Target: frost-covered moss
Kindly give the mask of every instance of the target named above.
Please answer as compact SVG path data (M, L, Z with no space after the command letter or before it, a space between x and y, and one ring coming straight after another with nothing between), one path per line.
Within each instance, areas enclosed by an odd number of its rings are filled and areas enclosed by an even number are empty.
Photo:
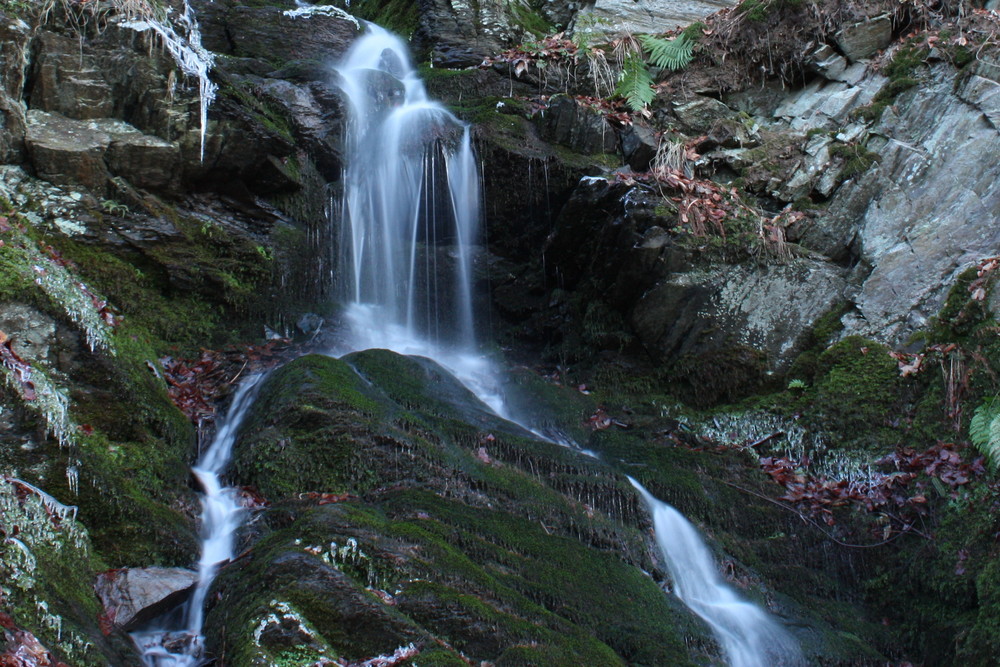
M110 650L114 651L102 637L97 625L100 606L91 586L100 564L92 555L87 531L76 518L76 508L63 505L37 487L7 476L0 476L0 604L18 626L29 629L40 641L64 660L75 665L107 665ZM120 650L122 637L117 635L110 641L117 641Z

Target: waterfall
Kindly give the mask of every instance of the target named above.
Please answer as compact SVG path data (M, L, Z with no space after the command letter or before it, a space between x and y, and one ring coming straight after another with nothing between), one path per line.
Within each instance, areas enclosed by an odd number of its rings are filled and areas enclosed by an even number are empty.
M720 644L730 667L763 667L796 666L805 664L798 644L780 624L760 607L742 599L721 577L708 548L693 525L676 509L652 496L639 482L629 476L630 481L640 493L652 514L656 539L673 582L675 595L709 625Z
M479 177L469 127L429 97L410 60L407 47L397 36L369 23L365 34L354 43L337 69L350 110L346 135L340 247L342 284L340 289L350 330L346 350L382 348L434 358L501 413L502 407L492 366L477 350L473 306L473 260L480 217Z
M204 619L204 605L207 593L220 565L233 557L235 534L242 522L244 511L235 489L222 486L220 478L229 462L234 443L244 420L253 404L262 376L257 375L245 379L235 391L228 413L218 428L212 442L192 471L204 491L201 502L202 546L198 576L191 596L182 610L183 616L169 615L152 628L131 634L142 654L145 667L194 667L205 663L202 632Z
M448 369L501 416L506 415L492 364L477 350L473 301L473 258L480 215L479 176L468 127L427 95L401 39L370 23L365 34L355 42L336 71L350 109L345 145L344 189L341 204L341 291L349 333L343 345L348 351L377 347L430 357ZM675 509L653 497L631 477L653 514L656 536L679 598L711 626L731 667L763 667L804 664L794 639L761 608L743 600L721 580L710 553L693 526ZM181 616L162 619L157 627L132 634L147 667L195 667L205 663L202 634L205 598L220 564L233 558L235 535L244 515L235 490L223 487L220 481L240 427L255 399L259 376L241 383L212 443L193 471L202 486L202 549L197 584ZM541 437L597 458L562 435L538 433Z

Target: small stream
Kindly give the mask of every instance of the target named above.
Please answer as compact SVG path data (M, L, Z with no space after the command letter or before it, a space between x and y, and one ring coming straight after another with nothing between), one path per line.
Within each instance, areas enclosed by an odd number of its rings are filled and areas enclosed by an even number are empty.
M211 443L192 470L203 491L201 520L201 556L199 561L198 576L191 596L181 610L163 617L160 622L141 632L132 633L132 638L141 652L146 667L194 667L205 663L203 640L204 609L206 596L220 566L233 558L236 534L243 521L245 512L235 489L223 486L221 478L230 460L233 446L243 422L254 402L263 375L255 375L245 379L235 391L228 411L219 426Z

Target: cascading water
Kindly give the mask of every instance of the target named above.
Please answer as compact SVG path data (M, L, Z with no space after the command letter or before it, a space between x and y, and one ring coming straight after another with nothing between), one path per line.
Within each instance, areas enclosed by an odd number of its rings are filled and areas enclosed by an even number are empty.
M204 605L207 593L220 565L233 557L235 534L242 522L244 510L234 489L223 487L220 478L229 462L233 446L242 424L253 402L262 376L254 376L243 381L235 392L228 413L218 428L212 443L192 470L203 489L201 521L202 525L202 549L197 580L191 596L179 614L172 614L163 619L157 626L131 635L143 655L143 663L148 667L193 667L204 664L202 633L204 618Z
M734 590L724 582L718 571L708 548L693 525L676 509L652 496L641 484L629 476L630 481L641 494L653 517L656 540L659 546L674 584L674 590L678 598L709 625L719 642L731 667L791 667L805 664L798 643L768 614L760 607L740 598Z
M382 348L434 358L477 392L498 412L502 411L490 363L477 351L473 312L472 265L480 214L479 177L469 129L438 103L430 100L410 61L406 45L397 36L369 23L365 34L352 47L337 70L351 111L346 138L341 248L342 290L350 332L346 349Z
M343 345L348 351L378 347L430 357L448 369L500 415L505 413L492 366L477 350L474 324L472 263L479 217L479 179L468 127L428 97L410 62L405 43L377 26L368 23L366 34L355 42L337 71L350 108L342 207L341 270L349 336ZM656 534L679 598L708 623L718 638L731 667L756 667L803 664L797 643L762 609L741 599L722 581L709 552L692 525L673 508L657 500L631 478L653 513ZM205 663L201 636L206 595L220 564L232 558L235 535L244 514L235 492L219 482L242 422L253 403L259 378L245 381L236 392L229 413L194 472L206 493L202 500L203 545L195 591L173 624L168 617L155 628L132 634L147 667L194 667ZM598 456L562 438L538 434L594 457Z

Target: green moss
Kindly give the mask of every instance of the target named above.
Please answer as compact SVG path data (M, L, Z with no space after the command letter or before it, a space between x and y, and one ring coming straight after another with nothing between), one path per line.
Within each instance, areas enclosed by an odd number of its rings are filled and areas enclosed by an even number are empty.
M230 78L225 84L220 87L219 96L229 98L236 102L250 117L268 131L279 137L290 145L295 145L295 140L292 123L281 106L274 102L251 82L234 78Z
M820 355L817 363L819 371L815 378L816 396L815 407L820 414L823 428L838 434L838 448L874 447L876 452L882 450L887 442L894 444L899 435L891 426L899 392L899 374L896 361L888 355L888 349L878 343L856 336L850 336L839 342Z
M759 390L767 380L768 366L766 356L763 352L745 346L730 346L682 356L673 366L671 373L674 380L683 385L676 392L683 401L698 407L707 407L721 403L733 402Z
M508 0L507 5L508 11L513 17L517 26L537 37L541 37L555 32L555 28L536 10L532 7L518 0Z
M409 39L420 25L420 4L414 0L354 0L341 7L349 10L352 15L375 23ZM333 4L342 4L338 2Z
M837 182L841 183L862 175L881 160L881 156L859 144L850 144L836 143L829 148L831 156L843 159L843 165L837 176Z
M232 468L244 482L255 486L268 498L290 497L298 492L310 491L331 493L356 492L366 489L374 483L374 473L365 457L366 447L372 446L369 431L382 411L356 373L345 362L319 355L308 355L292 362L277 371L267 379L255 406L253 418L244 426L246 443L237 453Z
M915 78L915 73L923 64L930 50L913 43L898 50L889 64L884 68L883 73L889 78L889 82L879 91L868 105L852 110L852 116L870 122L874 122L880 119L885 109L893 104L898 96L905 91L917 85L919 81Z

